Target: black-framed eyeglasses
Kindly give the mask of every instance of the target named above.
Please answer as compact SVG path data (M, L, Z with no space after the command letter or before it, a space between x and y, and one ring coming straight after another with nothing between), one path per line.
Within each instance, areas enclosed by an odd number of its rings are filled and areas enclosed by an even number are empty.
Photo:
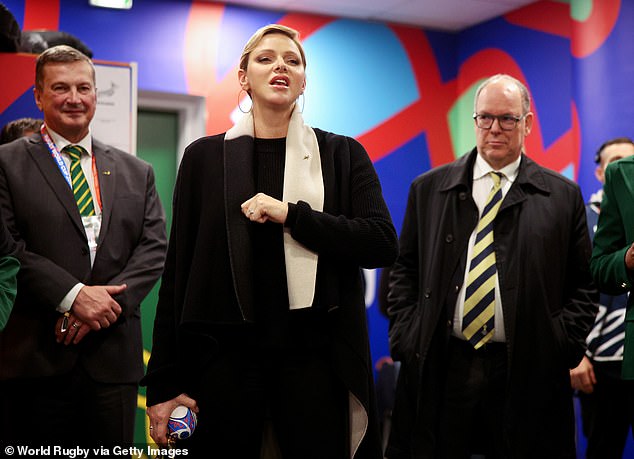
M499 115L499 116L487 114L478 114L474 113L473 118L478 128L490 130L494 122L497 119L501 129L506 131L510 131L515 129L520 121L526 117L526 114L520 116L506 115Z

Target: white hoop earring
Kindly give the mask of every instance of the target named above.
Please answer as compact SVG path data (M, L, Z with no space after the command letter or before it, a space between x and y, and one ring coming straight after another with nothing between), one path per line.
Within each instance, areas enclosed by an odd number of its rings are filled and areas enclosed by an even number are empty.
M302 113L302 115L304 110L305 104L305 96L303 92L300 94L301 100L301 104L300 113ZM299 101L299 96L296 102L297 104Z
M238 107L241 112L245 114L249 113L252 109L252 101L251 103L248 110L244 110L241 105L241 103L243 99L241 96L242 92L244 92L250 99L250 96L248 92L244 89L241 89L238 95Z

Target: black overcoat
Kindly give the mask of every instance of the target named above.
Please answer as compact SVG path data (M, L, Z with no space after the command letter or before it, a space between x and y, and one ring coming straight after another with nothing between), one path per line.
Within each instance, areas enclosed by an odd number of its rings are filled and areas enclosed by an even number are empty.
M590 241L587 231L583 200L578 186L562 176L537 164L523 154L517 177L504 199L494 224L494 239L508 351L508 375L504 425L509 458L575 458L573 409L569 370L577 365L584 353L586 336L594 320L596 295L589 272ZM478 221L478 210L472 198L472 171L477 152L475 148L469 155L417 177L411 186L400 242L400 256L392 270L389 301L391 353L402 362L388 458L436 458L434 447L446 371L445 360L457 296L463 282L468 240Z

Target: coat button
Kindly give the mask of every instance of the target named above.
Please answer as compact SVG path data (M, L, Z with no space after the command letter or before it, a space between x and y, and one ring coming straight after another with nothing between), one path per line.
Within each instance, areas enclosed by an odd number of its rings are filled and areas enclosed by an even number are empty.
M626 284L625 282L621 284L622 289L623 288L626 288L628 286L627 283Z
M447 326L448 328L452 328L453 324L452 320L448 320L447 322Z
M460 285L455 285L455 287L454 288L456 293L460 291Z
M467 193L465 192L460 192L459 195L459 199L465 201L467 197Z
M453 242L454 238L452 234L447 234L445 240L448 244L449 243Z
M431 295L431 291L430 289L426 289L424 293L424 298L429 299Z

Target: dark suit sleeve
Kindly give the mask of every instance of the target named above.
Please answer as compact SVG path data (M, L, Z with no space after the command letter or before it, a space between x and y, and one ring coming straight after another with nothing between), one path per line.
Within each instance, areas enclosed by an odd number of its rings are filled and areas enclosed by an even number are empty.
M0 258L9 255L15 255L17 248L17 246L9 231L8 231L4 216L4 212L0 208Z
M417 337L420 324L416 318L420 314L419 293L419 231L424 230L419 226L416 205L416 187L411 185L407 205L399 242L400 252L398 259L391 269L387 301L388 305L388 315L390 319L389 336L391 354L395 360L406 361L414 356L418 341Z
M27 294L38 304L45 305L48 309L53 310L57 307L63 298L79 280L65 269L45 257L28 250L25 242L19 230L14 211L14 199L12 192L24 192L24 190L12 190L9 184L9 179L4 167L5 161L11 161L10 154L27 155L28 153L16 147L12 151L7 144L3 149L2 167L0 167L0 206L6 229L0 232L0 250L8 250L20 261L21 267L18 275L21 285L29 285ZM4 231L8 231L9 239ZM11 146L16 145L15 141ZM0 251L0 255L5 253Z
M573 223L569 251L565 292L566 296L562 313L561 319L566 335L569 352L569 368L575 368L581 360L586 350L586 338L594 322L597 311L598 293L594 286L590 272L589 263L591 248L590 240L587 226L585 208L579 188L575 188L575 202L565 205L574 205Z
M614 295L623 294L629 290L634 281L634 274L628 270L625 264L625 255L632 241L627 238L625 217L622 206L632 206L632 195L627 192L627 186L624 182L624 176L618 168L619 164L610 164L606 170L605 176L604 193L596 232L594 238L594 246L591 261L591 272L601 292Z
M142 233L124 268L107 283L111 285L127 283L127 289L121 294L116 297L126 315L132 314L135 309L150 291L160 276L164 265L167 242L164 211L155 187L155 179L152 167L148 165L145 180L141 182L145 187L145 206Z

